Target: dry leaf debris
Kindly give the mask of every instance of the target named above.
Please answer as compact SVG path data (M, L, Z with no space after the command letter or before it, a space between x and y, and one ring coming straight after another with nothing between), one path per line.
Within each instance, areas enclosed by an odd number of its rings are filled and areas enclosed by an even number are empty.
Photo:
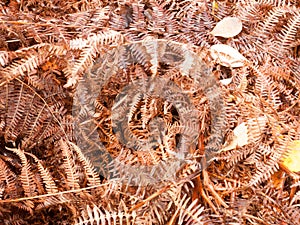
M299 0L279 1L275 0L199 1L172 0L168 1L90 1L56 1L13 0L0 2L0 224L169 224L299 224L300 218L299 202L300 198L298 167L298 142L300 138L299 117L299 83L300 78L299 59L299 29L300 25ZM164 134L160 137L164 145L154 147L154 153L143 159L143 153L131 150L120 153L122 146L117 139L110 122L113 101L121 90L130 80L144 77L150 72L168 77L188 94L199 113L199 133L196 146L190 149L190 157L187 164L181 165L171 182L163 181L156 185L127 185L106 174L110 157L95 140L99 140L121 160L134 164L141 160L160 163L168 160L176 143L176 135L181 129L178 113L171 105L152 95L142 99L137 96L130 112L131 129L143 139L149 135L146 125L151 118L160 115L159 122L167 121L164 127L152 127ZM216 152L208 167L203 170L201 163L213 132L210 102L203 91L195 89L195 80L188 76L191 62L180 63L182 69L172 69L158 61L158 54L144 59L146 47L131 49L143 64L127 65L129 70L117 70L101 91L97 89L90 72L90 68L99 68L113 62L101 60L107 52L119 46L145 40L171 41L187 46L185 53L167 55L172 59L187 58L190 50L203 59L216 81L215 85L222 89L222 98L227 102L221 115L226 114L225 131L223 150ZM75 100L86 104L96 94L93 111L78 105L79 116L74 116L72 106ZM89 79L88 88L82 90L80 98L73 97L83 78ZM75 136L79 133L83 136L85 145L80 148ZM97 128L91 133L87 126ZM82 127L76 125L80 120Z

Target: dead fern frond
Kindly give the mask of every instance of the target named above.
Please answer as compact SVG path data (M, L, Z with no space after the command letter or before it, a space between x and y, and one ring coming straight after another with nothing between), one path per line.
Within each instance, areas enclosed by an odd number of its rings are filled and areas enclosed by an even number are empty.
M2 86L16 78L23 76L27 73L30 73L47 61L49 57L54 56L60 56L64 54L65 49L61 46L57 46L49 44L39 44L34 46L26 48L21 49L16 52L15 58L21 58L21 59L13 61L10 65L6 66L3 72L4 77L1 78L0 82L0 86Z
M24 191L24 195L29 197L34 196L37 194L36 191L36 184L34 181L34 175L32 171L30 163L28 162L24 152L20 149L16 148L5 148L8 150L13 152L20 158L22 167L20 177L21 184Z
M124 39L122 35L118 32L111 30L106 31L96 34L90 34L87 40L77 39L70 41L70 45L72 49L83 49L79 58L74 65L69 65L65 71L64 71L68 80L67 84L64 85L65 89L77 83L77 81L82 74L86 69L87 67L91 66L93 62L96 57L101 51L104 46L111 45L116 45L122 43Z
M1 187L3 187L3 189L1 192L1 199L14 198L17 192L16 185L16 174L11 171L7 166L5 162L1 159L0 160L0 177Z
M299 166L290 167L284 157L298 158L297 146L292 149L288 143L299 141L300 52L299 31L300 23L299 0L244 0L236 1L166 0L75 1L24 0L0 2L0 224L143 224L147 225L204 224L299 224ZM212 31L217 24L227 16L242 21L242 31L233 37L215 36ZM236 55L231 53L232 47Z
M290 51L291 48L296 41L297 36L297 32L299 32L300 22L300 13L296 11L296 12L290 19L287 24L281 32L281 33L279 36L278 41L275 46L277 46L279 47L278 51L282 54L287 51Z
M65 171L66 175L66 183L70 188L71 189L78 189L80 188L79 183L79 176L75 166L75 160L73 156L73 154L68 143L62 139L58 142L63 158L63 167Z
M88 204L86 210L81 212L82 216L77 219L76 225L80 225L107 224L117 225L118 224L135 224L136 220L136 214L134 211L130 214L125 212L120 211L118 212L111 212L99 208L95 205L91 208Z
M34 160L37 164L38 170L40 173L43 180L44 186L45 184L46 193L48 194L57 193L58 191L58 189L53 179L53 178L47 169L47 168L44 167L38 158L34 155L26 152L25 154L26 154L33 158Z
M92 165L88 159L83 155L82 151L78 146L71 142L68 142L68 143L76 153L78 157L78 159L83 166L83 168L86 172L86 174L87 180L90 186L93 186L100 185L100 179L99 174L96 173Z

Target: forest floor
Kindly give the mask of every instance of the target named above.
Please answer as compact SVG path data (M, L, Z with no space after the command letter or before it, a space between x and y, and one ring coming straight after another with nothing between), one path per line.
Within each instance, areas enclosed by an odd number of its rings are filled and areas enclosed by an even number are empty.
M300 225L300 101L300 3L296 0L124 0L117 1L79 0L61 1L57 0L8 0L0 2L0 224L143 224L147 225L204 224L229 224Z

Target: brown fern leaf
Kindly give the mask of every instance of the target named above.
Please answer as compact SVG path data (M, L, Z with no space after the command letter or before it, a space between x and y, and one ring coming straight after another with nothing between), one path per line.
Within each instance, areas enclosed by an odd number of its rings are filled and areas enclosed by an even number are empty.
M297 1L295 0L257 0L256 2L260 4L269 4L273 6L280 7L292 6L297 4Z
M31 72L47 61L48 58L53 55L62 55L64 51L64 48L60 46L56 46L47 44L41 44L31 47L22 49L18 52L17 53L17 57L21 57L21 59L12 62L11 65L7 66L6 67L3 72L5 76L1 78L0 82L0 86L2 86L7 83L18 77L23 76L24 76L26 72L30 73Z
M88 159L83 155L82 151L78 146L71 142L68 142L69 144L76 153L78 157L78 159L83 166L84 171L85 169L87 181L88 182L90 186L95 186L100 185L100 179L99 174L96 173L92 165Z
M73 152L72 152L68 143L62 139L58 141L58 143L62 153L63 159L63 167L64 171L66 174L66 181L65 181L67 185L70 189L76 189L80 188L79 183L79 176L75 166L75 160L73 156Z
M58 189L53 179L53 178L47 169L47 168L44 167L38 158L34 155L27 152L24 154L26 154L32 157L37 164L38 170L43 180L44 186L45 184L45 189L47 194L57 193L58 191Z
M300 22L300 13L296 11L295 13L290 19L287 24L282 31L278 38L278 42L274 45L279 47L279 49L277 49L277 53L278 51L282 54L287 51L291 51L290 50L294 43L296 43L297 39L297 32L299 32Z
M8 150L13 152L20 158L22 167L20 177L22 187L24 191L24 195L28 197L34 196L37 194L36 191L36 184L34 181L34 175L32 171L30 163L28 162L24 152L21 150L17 148L5 148Z
M80 39L70 40L70 47L78 49L84 47L81 54L79 58L75 64L66 68L65 73L68 80L67 84L64 85L65 89L76 84L79 78L89 65L90 67L96 57L101 51L102 47L106 45L114 45L119 44L123 42L123 36L118 32L112 30L108 30L97 34L91 34L86 41Z
M50 136L59 130L64 133L58 124L59 124L58 116L59 116L58 112L63 113L63 112L60 108L59 101L54 103L57 105L52 105L53 103L49 102L50 106L46 103L43 97L22 81L13 81L2 87L1 93L5 100L3 111L10 112L6 115L4 127L5 137L6 142L13 142L22 137L25 145L29 145L33 144L32 141L37 141Z
M268 158L265 162L257 161L257 169L251 179L249 184L250 186L255 185L264 181L268 179L274 172L278 171L279 167L278 163L279 163L282 156L286 151L288 142L287 140L281 140L280 143L276 144L274 147L274 149L270 149L270 153L262 153L263 156L264 154L268 156Z
M202 217L203 207L199 204L197 199L190 203L190 199L188 197L187 199L183 197L180 203L181 204L177 206L180 210L179 215L178 224L205 224L205 220Z
M0 224L168 224L299 224L299 175L282 169L282 157L289 153L287 143L300 139L299 117L300 113L299 92L300 87L299 46L299 0L244 0L238 1L152 0L86 1L13 0L0 2L0 210ZM234 69L232 64L216 64L208 53L211 46L216 44L233 46L246 60ZM234 38L215 37L210 33L218 22L228 16L239 18L242 22L242 31ZM226 150L223 137L229 142L236 138L244 141ZM186 105L193 105L198 113L194 114ZM247 131L234 130L242 124Z
M1 191L1 199L7 199L16 197L16 192L17 194L16 187L16 174L13 173L7 166L5 162L1 159L0 160L0 169L1 167L0 173L0 177L1 187L5 188L3 189L5 190Z
M136 216L135 212L130 214L125 212L120 211L118 212L110 212L99 208L95 205L91 208L88 204L86 210L81 212L82 216L77 219L76 225L80 225L107 224L113 224L111 225L124 224L128 225L131 224L135 224Z

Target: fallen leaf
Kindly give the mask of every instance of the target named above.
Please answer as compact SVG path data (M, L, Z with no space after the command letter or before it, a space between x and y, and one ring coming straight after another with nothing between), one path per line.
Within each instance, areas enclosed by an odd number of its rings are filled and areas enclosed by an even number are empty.
M210 51L211 57L218 63L224 66L233 68L240 67L244 66L244 62L248 60L247 59L235 49L228 45L222 44L217 44L212 46L211 45Z
M242 123L236 127L233 131L234 134L237 138L237 145L240 146L240 147L245 145L248 144L248 130L247 126L245 122Z
M274 187L278 190L282 188L283 188L284 183L285 179L284 178L284 174L282 170L278 170L280 171L277 171L273 174L271 175L270 180Z
M240 19L236 17L226 17L219 21L214 28L210 33L215 36L220 36L226 38L234 37L235 36L239 34L242 30L242 23Z
M231 83L232 82L232 78L226 78L228 79L223 79L219 81L224 85L227 85Z
M251 119L238 125L238 126L234 128L233 132L233 136L227 141L221 151L226 151L234 149L238 147L241 147L250 143L257 141L261 136L261 132L263 132L266 126L267 122L267 118L263 116L260 117Z
M281 164L284 168L292 172L300 172L300 140L295 140L288 145L289 152L287 153L289 154L284 157L283 158Z
M247 126L245 122L244 122L239 125L233 130L233 136L229 143L225 144L225 147L220 151L226 151L234 149L237 147L241 147L247 144L248 144L248 131Z

